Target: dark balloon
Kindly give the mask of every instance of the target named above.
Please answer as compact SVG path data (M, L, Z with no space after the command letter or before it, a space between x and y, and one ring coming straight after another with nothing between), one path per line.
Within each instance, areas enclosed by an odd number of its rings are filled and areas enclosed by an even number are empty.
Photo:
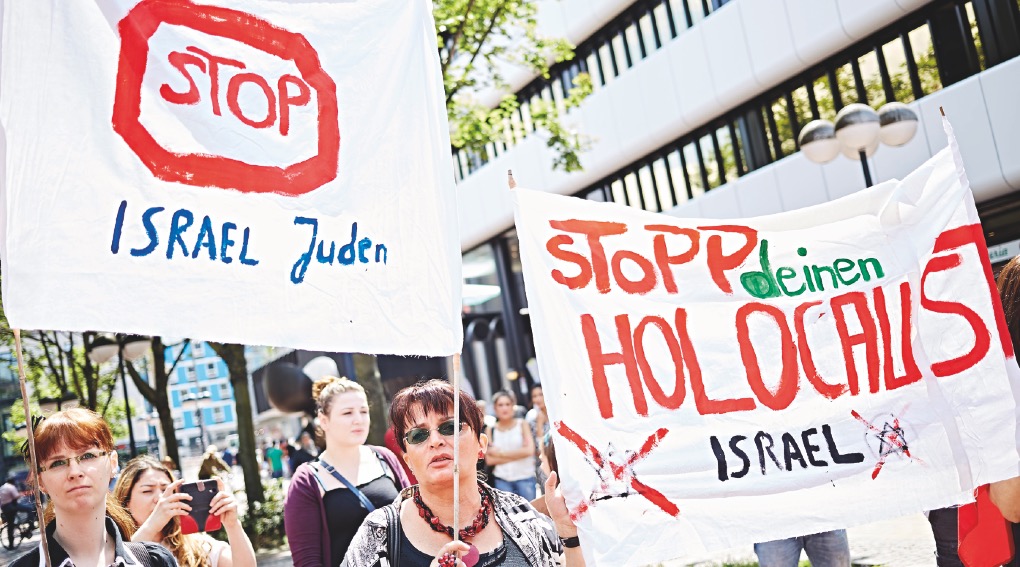
M295 364L288 362L279 362L271 364L267 369L264 385L266 393L271 404L282 412L296 412L300 411L311 413L315 411L315 403L312 396L312 380Z

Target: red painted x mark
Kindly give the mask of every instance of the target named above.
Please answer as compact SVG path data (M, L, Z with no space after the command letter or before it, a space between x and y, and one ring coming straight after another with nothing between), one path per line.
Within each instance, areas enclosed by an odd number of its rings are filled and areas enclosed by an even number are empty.
M671 516L675 517L679 515L679 508L661 493L639 481L634 475L633 467L639 461L647 456L659 443L668 432L667 428L661 428L647 438L638 451L633 453L620 465L603 456L599 450L563 422L559 422L556 426L559 433L585 454L586 459L602 480L600 487L571 512L571 517L575 522L588 511L597 499L596 494L606 492L611 481L621 481L626 483L645 498Z
M919 459L912 456L905 441L903 429L900 425L899 418L895 417L891 424L886 422L882 430L880 430L861 416L857 411L851 409L851 415L863 424L880 440L879 453L879 458L871 477L876 478L883 467L888 456L895 453L901 453L918 462L923 462ZM907 410L906 406L901 414ZM883 448L888 444L888 449Z

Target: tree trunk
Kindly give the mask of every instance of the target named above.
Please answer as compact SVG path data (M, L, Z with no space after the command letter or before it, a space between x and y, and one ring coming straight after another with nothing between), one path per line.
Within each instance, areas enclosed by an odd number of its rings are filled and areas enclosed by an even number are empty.
M152 379L154 386L145 381L131 362L126 364L125 368L139 392L157 411L159 418L161 432L165 441L166 455L171 457L179 469L181 465L175 427L169 400L169 374L173 369L168 370L166 366L165 347L160 336L151 337L151 347L153 359Z
M219 356L227 365L234 393L239 445L238 457L243 473L248 504L264 501L264 493L258 466L253 417L251 407L251 396L248 383L247 365L243 345L215 343L209 343Z
M388 425L387 406L375 355L361 354L353 354L356 376L358 382L365 390L369 405L371 422L368 443L375 445L383 445L385 435Z
M181 464L178 445L176 435L176 430L168 399L164 395L156 400L153 404L159 416L160 428L165 442L166 456L171 458L180 470Z

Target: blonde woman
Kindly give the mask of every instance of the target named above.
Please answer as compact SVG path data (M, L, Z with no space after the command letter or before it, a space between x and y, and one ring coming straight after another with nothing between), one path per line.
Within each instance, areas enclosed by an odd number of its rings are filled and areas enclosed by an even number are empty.
M493 403L497 420L495 425L487 429L486 433L490 441L489 448L485 455L485 463L493 467L494 488L516 494L529 501L535 500L536 494L535 442L530 428L526 421L515 417L516 398L512 392L502 391L493 395Z
M253 546L242 528L237 510L237 503L232 494L222 490L211 501L210 515L219 516L226 532L229 543L219 541L204 533L183 534L179 517L187 515L191 508L187 505L190 495L176 492L182 481L175 481L171 472L159 461L147 455L130 460L117 480L113 495L128 511L137 527L132 536L132 541L150 541L160 543L172 552L182 567L255 567L256 561Z
M285 527L295 567L339 566L350 543L365 517L372 511L393 502L400 490L408 485L407 478L395 455L385 447L365 446L370 424L368 401L364 390L359 384L345 378L326 377L313 384L313 395L316 401L318 424L325 441L325 448L315 461L300 465L293 473L285 506Z

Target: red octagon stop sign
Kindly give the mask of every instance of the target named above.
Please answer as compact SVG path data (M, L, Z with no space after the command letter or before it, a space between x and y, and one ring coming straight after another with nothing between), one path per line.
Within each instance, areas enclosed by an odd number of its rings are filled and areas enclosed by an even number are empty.
M316 51L302 35L284 30L250 14L220 7L194 4L188 0L142 0L119 22L121 47L112 122L114 129L154 175L161 180L197 186L225 188L243 192L276 193L293 196L307 193L336 178L340 138L335 84L322 68ZM209 35L231 39L281 59L293 61L305 83L316 92L317 104L317 154L306 160L282 167L250 164L224 156L175 153L161 146L140 121L141 86L146 70L150 40L161 24L183 26Z

